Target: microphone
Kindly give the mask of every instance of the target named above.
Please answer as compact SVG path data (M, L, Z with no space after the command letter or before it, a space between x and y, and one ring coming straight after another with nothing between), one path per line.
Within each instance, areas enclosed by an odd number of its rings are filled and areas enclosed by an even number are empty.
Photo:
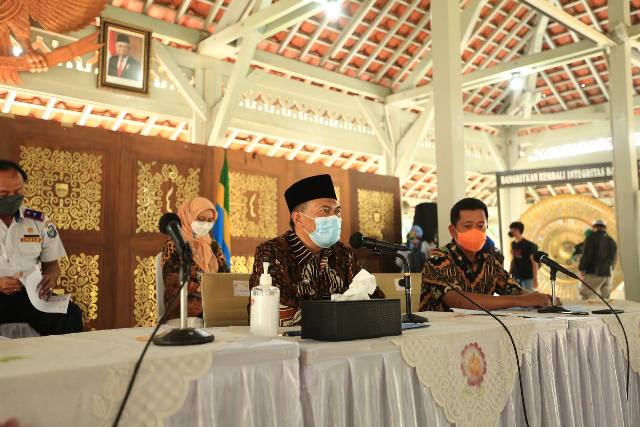
M183 262L192 263L192 252L190 247L184 240L181 233L181 222L178 216L173 213L165 213L159 220L159 231L169 236L173 240L176 245L176 249Z
M568 276L577 280L580 280L577 275L549 257L547 253L541 251L537 251L533 256L534 260L535 261L540 264L545 264L550 268L554 270L558 271Z
M626 346L627 359L626 380L626 395L628 401L629 393L630 359L628 339L625 328L618 314L622 310L616 310L596 291L588 284L577 275L555 261L549 257L547 253L538 250L533 256L534 260L539 263L543 263L550 267L553 270L559 271L572 278L576 279L595 294L610 310L603 312L603 314L614 314L622 330Z
M357 249L362 247L373 250L381 252L386 252L409 251L409 248L405 245L386 242L363 236L361 232L356 232L350 237L349 242L352 248Z

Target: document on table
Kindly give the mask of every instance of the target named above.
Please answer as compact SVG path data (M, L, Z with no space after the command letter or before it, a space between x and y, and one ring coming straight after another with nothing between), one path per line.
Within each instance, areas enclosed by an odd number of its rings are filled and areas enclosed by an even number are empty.
M25 277L19 278L25 287L31 304L39 311L50 313L67 313L68 306L71 295L69 294L59 296L54 294L47 299L41 299L38 294L38 285L41 281L43 277L40 270L36 268L32 273Z

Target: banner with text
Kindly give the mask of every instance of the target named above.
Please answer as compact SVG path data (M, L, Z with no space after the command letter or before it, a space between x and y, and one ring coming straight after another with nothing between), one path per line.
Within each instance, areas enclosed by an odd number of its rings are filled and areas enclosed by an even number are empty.
M501 172L496 174L498 188L518 187L548 185L556 185L570 183L593 182L607 181L613 179L613 167L612 163L601 163L597 164L535 169ZM638 161L639 175L640 173L640 161Z

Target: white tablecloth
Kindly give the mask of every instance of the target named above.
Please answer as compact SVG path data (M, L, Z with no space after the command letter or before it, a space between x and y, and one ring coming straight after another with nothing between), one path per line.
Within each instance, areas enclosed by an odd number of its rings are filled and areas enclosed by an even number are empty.
M238 425L247 426L299 426L303 422L299 396L299 351L297 343L280 340L268 341L247 337L243 329L237 334L231 329L212 329L216 337L215 343L188 347L150 347L135 384L121 426L196 426ZM123 396L129 376L144 344L142 340L150 333L150 328L134 328L120 330L91 332L79 334L0 341L0 420L16 417L22 423L32 427L49 426L110 426Z
M620 348L602 321L597 318L570 318L564 319L531 319L536 325L533 347L523 356L522 371L530 426L594 426L640 426L640 379L638 373L632 371L629 401L625 397L625 362ZM429 390L419 380L415 370L406 364L399 348L388 338L344 343L301 342L301 396L306 426L451 426L442 408L436 404ZM498 421L499 426L525 426L518 385L517 381ZM490 319L476 316L474 322L490 322ZM408 332L413 334L426 333L421 330ZM425 313L427 317L435 318L434 313ZM438 328L438 322L434 321L431 328Z
M248 328L214 328L216 343L199 346L173 348L152 346L143 364L121 425L137 426L445 426L452 425L444 410L434 399L431 390L421 383L415 369L407 364L395 337L339 343L326 343L293 339L260 340L248 337ZM0 341L0 420L15 417L31 427L68 425L92 427L111 424L131 371L150 329L135 328L70 335ZM529 330L531 337L521 359L526 401L531 426L621 426L640 427L640 374L632 370L629 399L625 397L625 359L620 345L600 318L595 317L529 318L534 327ZM472 329L480 336L497 327L488 316L426 313L432 320L431 328L405 332L406 336L455 334L457 330ZM495 424L502 426L524 426L518 383L514 377L507 400Z

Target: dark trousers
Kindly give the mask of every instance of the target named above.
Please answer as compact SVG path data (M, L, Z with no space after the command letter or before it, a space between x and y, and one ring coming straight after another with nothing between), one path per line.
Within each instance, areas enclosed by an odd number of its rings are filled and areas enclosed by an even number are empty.
M41 335L55 335L80 332L84 331L82 312L78 306L70 302L66 314L50 313L42 312L33 307L29 300L26 290L23 290L17 294L8 296L0 293L0 324L7 323L27 323Z

